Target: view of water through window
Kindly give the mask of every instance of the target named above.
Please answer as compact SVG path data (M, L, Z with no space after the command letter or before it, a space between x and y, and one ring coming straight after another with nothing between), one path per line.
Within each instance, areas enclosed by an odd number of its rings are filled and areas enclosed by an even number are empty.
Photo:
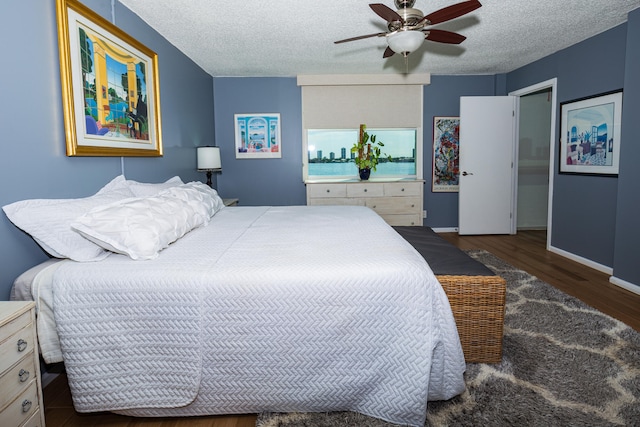
M355 153L351 153L351 148L358 139L358 129L327 130L307 130L309 176L356 176L358 172L354 161ZM390 175L395 176L416 175L416 129L367 129L368 134L376 136L376 140L385 143L381 150L383 155L392 157L390 162L384 159L377 166L376 176Z

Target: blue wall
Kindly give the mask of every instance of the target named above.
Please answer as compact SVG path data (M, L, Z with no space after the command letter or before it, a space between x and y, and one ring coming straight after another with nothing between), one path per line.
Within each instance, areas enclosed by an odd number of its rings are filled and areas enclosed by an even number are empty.
M159 158L67 157L63 124L55 10L55 1L25 0L5 0L0 3L0 14L4 17L0 32L3 43L3 65L0 69L0 91L3 101L0 105L1 155L0 180L2 186L0 206L24 199L39 198L73 198L89 196L114 177L124 172L128 178L149 182L159 182L176 175L187 181L204 179L196 170L195 146L214 142L213 79L126 8L116 3L115 24L159 55L159 74L164 156ZM28 268L46 259L47 255L29 237L14 226L2 212L0 216L0 300L8 299L10 287L16 277ZM111 2L96 0L82 2L108 20L112 22Z
M616 232L616 215L627 210L635 203L632 197L619 201L618 184L621 178L606 176L589 176L558 173L560 159L559 146L556 142L556 149L552 219L552 246L609 267L614 267L614 257L627 255L615 253L614 244L619 237ZM560 103L624 88L623 112L628 113L627 100L633 97L633 89L625 86L625 57L638 57L627 44L627 26L633 24L624 24L507 74L508 90L514 90L555 77L558 90L557 126L560 126ZM631 143L631 134L622 135L622 148ZM623 131L632 119L629 113L623 119L622 127ZM631 172L629 167L621 164L620 177ZM595 55L600 59L595 62L588 60ZM555 141L559 140L559 129L557 129ZM621 151L624 158L625 152Z
M295 78L214 78L214 87L216 134L217 145L221 147L222 172L218 178L218 189L222 197L239 199L241 205L306 205L306 192L302 177L302 138L301 91ZM250 114L252 113L279 113L281 122L281 141L282 159L235 159L235 145L234 114Z
M615 229L614 270L614 276L630 283L640 286L640 259L638 247L640 240L640 228L638 221L640 214L640 146L640 8L629 14L627 33L627 42L624 85L622 127L621 166L621 172L618 179L617 204Z

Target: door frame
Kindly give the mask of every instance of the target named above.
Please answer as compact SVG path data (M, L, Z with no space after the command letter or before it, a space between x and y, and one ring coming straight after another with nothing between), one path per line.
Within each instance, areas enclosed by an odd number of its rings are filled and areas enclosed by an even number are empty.
M517 97L516 108L516 128L517 135L519 135L520 113L519 105L520 103L520 97L545 89L551 89L552 102L551 107L551 114L549 160L549 182L548 201L547 224L547 234L546 249L550 250L551 246L552 226L552 208L555 165L556 140L555 133L557 126L556 118L557 116L557 78L553 78L512 92L508 94ZM514 141L515 145L514 170L518 171L518 141ZM517 211L514 207L514 214L512 220L513 234L516 234L517 220ZM514 202L517 208L517 173L514 185Z

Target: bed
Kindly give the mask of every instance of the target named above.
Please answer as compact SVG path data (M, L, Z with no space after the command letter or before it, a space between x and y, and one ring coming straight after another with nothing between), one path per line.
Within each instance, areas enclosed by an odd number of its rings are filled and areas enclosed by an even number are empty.
M136 416L179 416L271 412L352 410L398 424L424 426L427 401L450 399L464 390L465 360L447 296L421 255L370 208L354 206L332 206L240 207L216 208L211 217L160 247L155 256L135 260L113 241L102 245L108 256L96 261L53 260L36 267L17 280L12 295L17 299L34 299L38 307L38 331L42 354L46 362L64 361L75 408L80 412L109 411ZM159 197L154 195L129 198L96 208L106 218L117 208ZM83 234L93 245L99 242L95 235ZM75 220L76 233L83 227Z

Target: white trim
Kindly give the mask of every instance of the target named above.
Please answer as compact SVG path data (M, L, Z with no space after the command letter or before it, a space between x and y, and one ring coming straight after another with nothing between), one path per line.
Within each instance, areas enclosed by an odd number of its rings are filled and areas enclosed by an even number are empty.
M433 231L437 233L447 233L456 232L456 233L460 230L456 227L444 227L442 228L432 228Z
M327 75L297 75L297 86L325 86L354 85L412 85L417 84L422 85L426 85L430 84L430 73L414 73L410 74L379 74L371 75L367 74Z
M617 286L636 294L640 295L640 286L616 277L615 276L611 276L608 281L616 286Z
M548 180L549 184L548 197L547 230L547 240L546 244L547 250L552 251L551 241L552 237L552 208L554 185L555 157L556 147L555 143L556 139L555 133L557 124L556 118L557 112L557 78L553 78L509 93L511 95L520 97L532 93L551 87L552 98L551 103L551 119L550 142L549 165L549 176ZM520 119L518 112L518 124ZM516 221L515 216L512 221Z
M549 246L548 250L571 260L589 267L609 275L613 275L613 268L600 264L588 259L574 254L552 246Z

